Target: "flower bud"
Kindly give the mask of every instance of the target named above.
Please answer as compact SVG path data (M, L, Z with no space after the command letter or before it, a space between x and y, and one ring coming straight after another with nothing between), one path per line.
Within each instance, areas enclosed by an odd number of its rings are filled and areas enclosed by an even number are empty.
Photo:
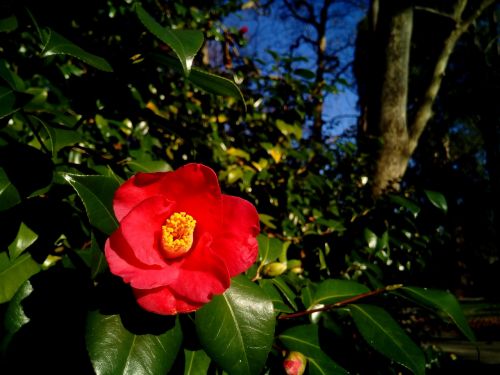
M279 262L272 262L264 266L263 273L264 275L270 277L275 277L279 276L284 273L287 269L287 265L283 263Z
M284 368L287 375L303 375L306 367L307 359L301 352L291 351L285 359L283 363Z

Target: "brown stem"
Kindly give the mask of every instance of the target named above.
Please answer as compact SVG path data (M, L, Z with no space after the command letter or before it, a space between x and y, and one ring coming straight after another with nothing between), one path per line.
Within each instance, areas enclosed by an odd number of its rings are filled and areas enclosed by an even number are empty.
M322 307L313 309L305 310L294 313L282 315L278 316L278 319L290 319L312 314L312 313L325 311L344 306L358 301L365 298L370 297L381 294L385 292L394 290L402 287L402 284L397 284L393 285L390 285L380 288L348 298L335 303L326 305Z

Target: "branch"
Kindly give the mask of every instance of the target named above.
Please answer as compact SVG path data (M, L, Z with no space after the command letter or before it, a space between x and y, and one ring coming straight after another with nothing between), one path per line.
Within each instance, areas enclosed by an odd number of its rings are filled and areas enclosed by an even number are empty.
M317 24L314 13L314 10L310 4L304 1L299 4L299 7L303 5L306 9L308 13L308 17L306 17L302 16L292 4L290 4L289 0L284 0L284 2L287 8L292 14L293 17L300 21L304 23L313 25L317 28Z
M359 300L374 296L401 288L404 284L393 284L395 285L390 285L371 291L357 295L335 303L326 305L322 307L314 309L300 311L300 312L282 315L279 316L278 319L290 319L312 314L312 313L319 312L327 311L335 308L339 308L352 303L358 302Z
M419 139L428 122L432 116L432 108L435 101L441 85L449 59L453 51L458 40L486 9L498 0L483 0L475 11L468 18L461 20L465 6L464 2L460 0L457 4L455 15L453 17L457 23L455 27L446 39L443 47L434 67L432 76L429 84L423 96L423 100L417 110L413 121L409 129L409 148L410 154L415 150Z

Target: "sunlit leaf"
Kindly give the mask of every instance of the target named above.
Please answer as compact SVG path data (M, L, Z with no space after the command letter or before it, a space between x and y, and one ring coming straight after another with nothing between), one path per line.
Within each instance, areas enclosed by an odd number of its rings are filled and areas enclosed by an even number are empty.
M125 328L119 315L104 315L96 311L91 311L88 316L86 334L86 342L89 355L96 375L149 375L166 374L173 364L179 350L182 339L182 332L177 319L174 326L160 334L150 334L146 333L136 334L131 332Z
M100 70L108 72L114 71L107 61L103 58L92 54L84 50L50 28L43 30L43 48L41 54L45 57L59 54L72 56Z
M161 26L157 21L138 4L136 6L136 10L138 17L147 29L158 38L169 46L170 46L177 56L182 66L185 76L189 75L195 57L202 45L204 40L203 33L198 30L187 30L173 29Z
M275 321L273 305L269 298L258 286L241 275L232 279L231 287L222 295L217 296L209 303L196 312L196 327L201 344L208 355L226 371L231 374L238 374L245 375L258 374L266 360L273 341Z
M323 352L320 346L317 325L309 324L311 325L300 325L287 329L278 336L280 340L289 351L297 351L303 354L308 359L308 369L310 375L344 375L349 373L335 362L327 355Z
M14 260L10 260L6 252L0 252L0 304L9 301L15 294L21 285L32 276L40 271L40 265L27 253L20 256Z
M8 246L9 254L10 259L13 260L18 257L21 253L34 243L39 236L34 232L26 225L23 223L21 223L19 230L13 242Z
M259 284L263 290L268 296L271 300L273 304L274 310L280 312L289 313L294 312L284 301L282 296L276 287L271 280L267 279L259 279Z
M106 234L110 234L118 227L118 223L114 215L112 207L112 202L114 194L119 185L118 181L112 177L100 176L89 176L69 174L64 174L63 177L76 191L79 196L82 200L91 224Z
M383 309L377 306L362 304L353 304L349 306L355 325L367 343L380 353L411 370L415 374L420 375L425 373L425 357L422 351L409 337L396 321Z
M246 105L243 94L235 82L226 78L212 74L201 69L193 67L188 78L191 82L206 92L217 95L233 97L242 101L246 109ZM183 72L182 67L179 61L169 56L160 55L154 54L153 58L161 63L166 65L175 71L181 73Z
M468 339L473 342L475 341L475 336L469 325L461 307L454 295L448 292L441 290L412 287L404 287L397 290L408 298L426 306L436 309L446 314L457 326Z
M431 203L436 207L442 211L446 213L448 209L448 207L446 199L442 193L434 191L426 190L424 192Z
M280 277L276 277L272 278L272 282L281 293L282 293L286 300L288 304L293 307L293 309L297 310L298 308L295 299L296 299L296 295L294 291L289 287L285 281L282 276Z
M160 172L172 171L172 167L164 161L158 160L132 160L127 162L127 164L133 172L145 172L147 173Z

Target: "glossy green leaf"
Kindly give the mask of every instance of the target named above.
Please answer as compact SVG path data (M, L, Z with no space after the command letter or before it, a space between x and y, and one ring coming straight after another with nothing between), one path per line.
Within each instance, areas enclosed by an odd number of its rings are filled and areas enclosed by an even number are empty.
M216 95L227 96L233 97L242 101L246 109L246 105L243 94L235 82L223 77L212 74L198 68L193 67L188 78L191 82L203 90ZM175 59L168 56L154 54L153 58L159 62L166 65L175 71L181 73L183 72L181 64Z
M419 375L425 373L425 357L422 351L409 337L396 321L383 309L377 306L362 304L354 304L349 306L354 322L359 331L367 343L380 353L409 369L415 374Z
M436 207L442 211L446 213L448 209L448 207L446 199L442 193L434 191L426 190L424 192L431 203Z
M86 334L86 346L96 375L149 375L166 374L172 366L177 355L182 341L182 332L178 320L172 328L160 334L135 334L127 330L123 325L119 315L103 315L96 311L91 311L88 316Z
M20 108L16 104L16 97L14 91L11 89L0 85L0 119L1 119L17 111Z
M274 310L280 312L289 313L294 312L284 301L282 296L276 287L271 280L267 279L259 279L259 284L264 292L268 295L273 304Z
M185 75L188 76L192 66L193 61L204 41L204 37L202 32L198 30L185 30L173 29L161 26L157 21L138 4L136 6L136 10L138 17L147 29L158 38L169 46L170 46L177 56L182 66Z
M19 193L15 186L11 182L8 177L3 168L0 167L0 211L8 209L16 205L21 202L21 198Z
M51 151L53 156L55 156L59 150L67 146L73 145L78 142L82 140L82 135L78 132L74 130L51 126L44 121L37 117L32 117L35 119L42 125L45 130L47 134L47 140L43 143L46 143L47 148Z
M255 284L251 282L243 276L239 276L232 279L231 286L223 295L218 295L209 303L196 312L196 327L201 344L209 356L230 374L247 375L258 374L265 363L273 341L274 336L275 318L272 303L266 294Z
M164 161L156 160L132 160L127 162L127 164L133 172L145 172L147 173L160 172L172 171L172 167Z
M341 375L348 374L348 372L335 362L326 354L322 350L319 343L318 326L313 324L308 325L299 325L288 329L279 335L280 340L289 351L298 351L307 357L308 363L307 367L310 375Z
M378 237L377 236L374 232L367 228L364 228L363 234L368 247L370 247L368 248L374 251L377 246Z
M108 235L118 228L118 223L114 215L112 207L112 202L114 194L119 185L118 181L112 177L100 176L89 176L69 174L64 174L63 177L76 191L79 196L82 200L86 210L90 223L95 227Z
M13 14L12 16L0 19L0 32L9 32L13 31L18 27L18 23L17 19Z
M40 271L40 265L32 259L31 255L27 253L20 256L14 260L10 260L6 252L0 252L0 304L9 301L15 294L21 285L32 276Z
M265 264L275 260L282 254L284 247L283 242L276 238L268 237L267 235L259 234L257 238L259 247L259 259L262 264Z
M105 258L104 252L100 248L94 235L92 233L91 238L91 247L77 251L77 254L82 258L85 263L90 269L90 275L91 279L95 279L99 275L103 273L108 268L108 264Z
M23 80L14 72L10 69L8 65L6 60L2 59L0 59L0 77L4 79L9 85L12 90L17 91L24 91L25 89L25 85Z
M208 369L211 361L210 357L202 350L193 351L185 349L184 352L185 358L184 375L190 375L207 374Z
M473 342L475 341L475 336L469 325L461 307L454 295L448 292L441 290L413 287L404 287L397 290L402 294L408 298L419 303L445 313L457 326L468 339Z
M295 300L296 296L295 292L291 289L285 281L281 275L280 277L276 277L272 278L272 282L285 298L288 304L293 307L294 310L297 310L298 308Z
M357 282L349 280L333 279L329 279L321 282L317 287L312 298L310 308L319 304L331 304L345 300L360 294L371 291L366 286Z
M43 31L43 48L41 53L43 57L46 57L59 54L72 56L100 70L108 72L114 71L107 61L103 58L92 54L84 50L50 28L48 28Z
M13 242L8 246L9 256L11 260L13 260L18 257L21 253L34 243L39 236L34 232L26 225L23 223L21 223L19 230Z
M191 82L200 88L208 92L216 95L227 96L233 97L241 100L246 110L246 103L243 95L241 91L234 81L217 75L212 74L203 70L197 68L193 68L189 78Z
M17 291L9 303L5 315L4 325L6 330L6 335L3 337L0 348L6 348L13 335L23 326L29 322L30 320L26 315L22 304L23 300L31 294L33 290L33 288L30 282L26 280Z
M415 217L417 217L421 209L416 203L406 198L396 195L389 194L389 199L394 203L409 210L413 215Z

